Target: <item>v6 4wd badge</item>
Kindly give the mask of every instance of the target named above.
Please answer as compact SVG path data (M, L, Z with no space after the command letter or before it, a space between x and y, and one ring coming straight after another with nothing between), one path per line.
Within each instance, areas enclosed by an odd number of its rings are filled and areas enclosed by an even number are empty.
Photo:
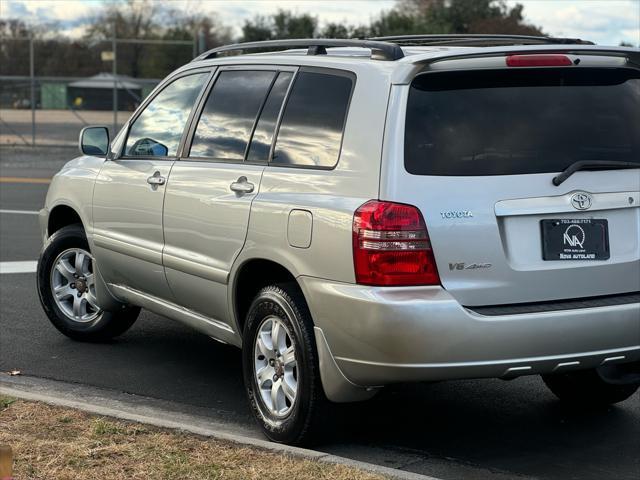
M468 265L463 262L458 262L456 263L449 263L449 267L450 271L459 270L467 270L484 269L489 268L493 265L490 263L473 263Z

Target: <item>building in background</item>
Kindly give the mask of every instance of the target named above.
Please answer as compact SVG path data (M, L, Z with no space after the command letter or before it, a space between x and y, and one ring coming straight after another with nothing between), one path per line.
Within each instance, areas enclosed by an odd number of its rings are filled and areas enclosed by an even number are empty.
M112 74L108 73L100 73L100 74L84 79L67 84L66 101L68 106L72 108L86 110L113 110L113 96L114 78ZM123 111L132 111L139 105L145 94L143 86L130 77L119 74L116 78L116 83L118 87L118 110Z

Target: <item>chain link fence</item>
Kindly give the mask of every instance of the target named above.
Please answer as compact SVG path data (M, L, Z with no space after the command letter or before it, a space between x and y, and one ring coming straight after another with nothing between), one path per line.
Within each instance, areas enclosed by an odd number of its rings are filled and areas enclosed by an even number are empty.
M29 38L0 38L0 76L0 145L69 146L76 145L80 129L88 125L98 124L108 126L113 133L119 129L137 107L166 74L192 59L197 53L195 40L145 40L113 39L90 44L79 42L40 40ZM153 77L145 77L145 71L156 73ZM46 75L37 75L44 70ZM68 75L57 75L58 71ZM76 72L81 74L68 76Z

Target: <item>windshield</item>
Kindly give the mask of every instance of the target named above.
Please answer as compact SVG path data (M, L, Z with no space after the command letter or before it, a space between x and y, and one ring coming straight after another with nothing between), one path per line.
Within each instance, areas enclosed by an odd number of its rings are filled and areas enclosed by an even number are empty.
M517 69L430 73L417 76L411 84L407 108L405 134L405 166L408 172L415 174L464 176L521 174L559 172L579 160L602 160L635 162L640 164L640 72L630 69L565 68Z

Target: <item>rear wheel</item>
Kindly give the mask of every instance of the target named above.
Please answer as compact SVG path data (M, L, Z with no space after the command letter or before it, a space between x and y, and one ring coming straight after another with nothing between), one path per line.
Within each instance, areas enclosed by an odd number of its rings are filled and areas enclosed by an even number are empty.
M244 331L243 360L244 381L252 412L267 437L273 441L291 444L307 444L318 438L321 431L321 422L328 403L321 384L312 321L305 301L296 284L266 286L257 294L248 312Z
M613 365L594 369L542 376L543 380L549 389L563 402L582 407L597 407L621 402L632 396L640 386L639 363Z
M58 230L49 239L39 259L37 277L39 297L44 310L51 322L60 332L73 339L85 341L104 341L123 333L133 325L139 313L139 308L126 307L116 312L105 312L97 305L95 293L95 282L94 261L83 228L79 225L71 225Z

